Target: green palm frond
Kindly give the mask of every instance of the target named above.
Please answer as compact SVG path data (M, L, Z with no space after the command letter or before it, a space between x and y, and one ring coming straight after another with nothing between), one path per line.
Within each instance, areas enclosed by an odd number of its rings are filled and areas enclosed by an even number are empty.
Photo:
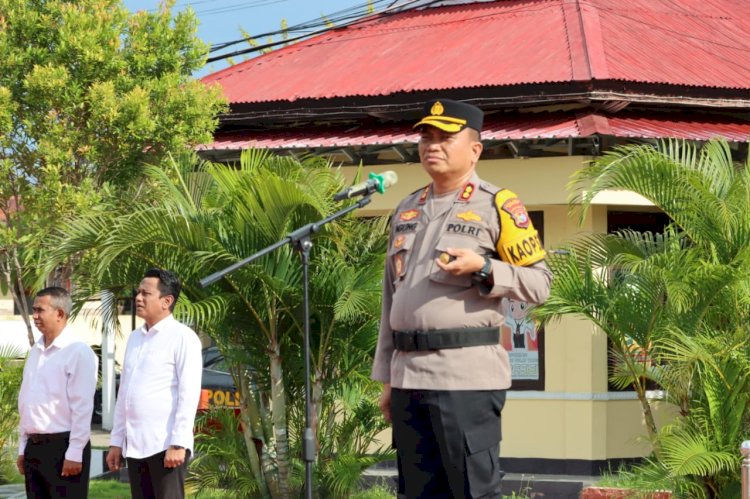
M716 475L722 472L736 470L738 465L735 453L711 449L710 439L707 435L692 432L686 429L679 429L671 432L663 431L660 435L660 440L663 452L662 463L670 470L670 474L674 477L679 477L693 475L701 476L710 475Z
M739 173L732 160L731 150L727 142L722 140L710 141L699 149L689 142L671 140L661 142L656 146L623 146L606 153L577 174L570 183L575 192L572 202L583 205L583 217L595 194L607 189L625 189L641 194L668 215L694 243L705 246L716 252L716 256L726 263L747 245L750 227L746 209L750 201L750 181L746 170Z

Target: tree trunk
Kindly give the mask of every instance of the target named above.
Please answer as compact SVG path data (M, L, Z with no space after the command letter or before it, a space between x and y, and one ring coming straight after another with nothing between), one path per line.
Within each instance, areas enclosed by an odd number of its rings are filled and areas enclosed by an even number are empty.
M269 353L270 361L272 416L279 481L279 497L283 499L290 499L290 456L286 414L285 388L283 382L283 373L279 345L276 343L271 346Z
M239 381L240 393L240 413L242 424L242 431L250 462L251 470L260 490L262 499L267 499L271 497L270 491L264 475L261 469L261 461L256 444L256 438L262 442L262 447L266 446L265 442L260 438L261 432L259 427L260 425L255 398L248 387L249 380L244 376L241 367L235 370L235 379Z
M661 462L661 452L657 437L658 433L652 409L646 395L645 385L641 381L637 381L635 385L637 396L641 404L645 422L648 433L656 458Z

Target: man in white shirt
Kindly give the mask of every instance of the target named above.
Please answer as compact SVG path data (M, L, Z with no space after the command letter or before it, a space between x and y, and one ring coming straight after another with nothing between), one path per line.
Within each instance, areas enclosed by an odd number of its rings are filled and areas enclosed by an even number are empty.
M144 320L145 324L131 333L128 339L110 439L110 447L106 460L110 471L120 470L122 457L126 457L132 497L147 499L183 498L185 473L193 445L193 427L200 396L202 369L201 343L193 330L173 318L172 312L181 290L180 282L173 272L160 269L149 269L138 287L135 300L136 314Z
M58 287L48 287L37 293L32 309L34 322L42 336L31 349L25 363L18 401L20 419L19 434L20 439L17 466L20 473L24 474L27 497L50 498L64 497L85 499L88 495L91 452L90 441L90 429L97 378L97 357L87 344L76 339L67 324L72 307L71 297L65 289Z

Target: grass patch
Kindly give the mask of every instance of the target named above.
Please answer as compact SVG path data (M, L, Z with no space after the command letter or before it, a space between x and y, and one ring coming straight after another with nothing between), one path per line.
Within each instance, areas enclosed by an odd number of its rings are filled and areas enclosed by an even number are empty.
M129 484L120 482L113 480L91 480L89 484L89 496L99 499L130 499L131 496Z
M130 484L120 482L113 480L91 480L89 487L89 496L98 499L131 499ZM230 491L224 490L213 490L194 494L186 493L187 499L229 499L237 496Z

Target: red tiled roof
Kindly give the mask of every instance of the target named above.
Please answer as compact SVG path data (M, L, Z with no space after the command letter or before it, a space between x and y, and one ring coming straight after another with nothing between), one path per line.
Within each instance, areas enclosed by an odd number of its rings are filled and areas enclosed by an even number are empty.
M378 96L396 93L526 84L602 80L750 90L750 6L746 0L520 0L507 0L407 11L388 16L379 15L356 25L337 29L208 75L202 81L220 83L231 104L359 96Z
M696 114L678 113L661 115L628 113L611 116L593 113L584 113L577 116L563 113L540 113L517 115L510 117L493 116L486 118L482 136L484 140L515 140L545 138L565 138L588 137L596 134L627 138L682 138L696 140L707 140L714 137L723 137L730 141L745 142L750 139L750 120ZM348 127L329 127L313 126L275 130L218 133L213 143L201 147L202 150L236 150L252 148L265 148L274 149L392 145L418 142L418 137L409 124L396 125L379 125Z

